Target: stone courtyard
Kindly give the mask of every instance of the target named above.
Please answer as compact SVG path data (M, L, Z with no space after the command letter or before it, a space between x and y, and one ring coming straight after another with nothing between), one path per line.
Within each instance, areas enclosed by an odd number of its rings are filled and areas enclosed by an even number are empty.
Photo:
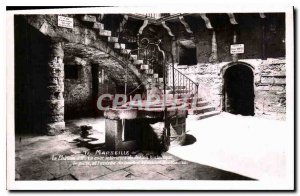
M286 13L260 13L186 13L106 14L85 13L21 15L14 16L14 49L15 77L14 99L15 177L17 181L32 180L230 180L244 180L276 182L287 179L291 174L287 169L290 165L291 133L287 134L286 127L290 128L287 108L286 68L291 67L286 58Z
M62 134L55 136L16 136L16 180L260 180L283 178L285 165L285 145L279 145L278 140L284 141L286 137L280 129L284 124L284 121L280 121L261 119L254 117L248 117L226 113L221 114L210 118L198 121L189 116L187 123L187 136L185 146L171 147L169 151L164 153L160 156L156 156L150 152L133 152L129 157L140 157L145 164L134 164L130 163L131 159L122 159L123 164L109 164L110 158L102 159L108 165L88 165L89 161L74 161L74 159L85 160L88 155L84 153L89 151L90 155L102 149L105 138L104 119L87 118L79 120L74 120L66 122L67 130ZM86 138L82 138L77 130L80 126L86 124L93 126L93 133ZM69 160L54 160L53 155L57 157L61 155L69 157ZM224 129L217 129L221 122ZM270 130L272 130L273 138L269 137ZM169 162L158 162L166 159ZM267 126L272 129L262 129ZM123 156L115 156L116 159ZM258 126L263 127L258 130Z

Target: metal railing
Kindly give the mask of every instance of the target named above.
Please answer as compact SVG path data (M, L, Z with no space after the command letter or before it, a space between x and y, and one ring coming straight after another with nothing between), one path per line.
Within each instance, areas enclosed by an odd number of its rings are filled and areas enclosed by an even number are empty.
M198 94L198 90L199 84L196 82L195 82L183 73L176 68L175 68L174 64L169 64L168 67L168 86L171 87L172 87L172 91L173 95L176 94L182 95L183 94L189 94L192 96L197 96Z

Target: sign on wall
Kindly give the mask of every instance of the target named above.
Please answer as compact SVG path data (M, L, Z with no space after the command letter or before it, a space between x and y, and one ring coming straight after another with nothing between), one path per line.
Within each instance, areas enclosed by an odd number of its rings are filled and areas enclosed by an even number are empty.
M73 26L73 18L61 16L58 16L58 26L68 28L73 28L74 24Z
M230 53L233 54L240 54L244 53L244 44L233 44L235 45L231 45L230 48Z

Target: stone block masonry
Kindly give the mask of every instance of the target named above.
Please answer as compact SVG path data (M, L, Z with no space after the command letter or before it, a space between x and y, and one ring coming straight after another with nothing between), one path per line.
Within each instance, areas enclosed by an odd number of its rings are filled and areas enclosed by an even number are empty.
M65 129L64 114L64 100L63 96L64 86L63 79L64 81L64 66L63 62L64 52L62 48L62 43L53 41L52 45L49 47L51 48L50 59L48 63L49 76L48 77L48 86L47 88L49 93L46 101L47 109L47 114L46 135L54 135L58 134Z
M255 108L254 109L255 116L260 116L272 119L285 119L286 105L286 64L284 58L270 58L266 60L255 59L241 60L238 62L246 63L253 67L254 81L254 92L255 96L254 101ZM223 92L224 84L223 73L226 69L226 67L229 63L224 62L220 63L199 63L193 66L177 66L182 72L195 81L199 82L199 95L212 103L219 111L223 111Z
M255 75L255 87L256 91L255 96L255 105L256 115L262 116L266 116L270 118L276 118L284 119L286 110L286 72L285 74L286 67L285 60L279 59L268 59L264 61L263 60Z

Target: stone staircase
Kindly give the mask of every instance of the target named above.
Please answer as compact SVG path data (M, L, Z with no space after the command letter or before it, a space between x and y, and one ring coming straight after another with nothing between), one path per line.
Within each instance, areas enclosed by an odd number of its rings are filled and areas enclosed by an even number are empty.
M190 92L184 89L187 87L181 86L175 87L175 92L173 92L172 87L168 86L169 89L172 89L165 92L168 94L167 98L170 99L174 99L174 94L175 96L176 101L183 101L188 104L188 108L187 113L189 118L194 119L198 119L198 120L207 118L216 115L217 115L221 112L215 110L217 109L214 106L208 101L203 98L199 95L195 95Z
M136 72L137 71L142 81L144 81L145 86L149 88L149 84L157 84L161 86L163 82L163 78L158 76L160 75L154 71L149 64L145 64L143 60L138 58L138 54L131 54L132 49L126 47L126 43L120 42L119 38L112 36L112 31L105 29L105 25L98 21L99 17L92 15L84 15L81 17L81 21L92 24L93 29L97 30L99 36L106 40L109 45L113 48L115 52L119 54L119 60L128 61L128 59L131 64L130 68L137 69L132 71ZM167 87L166 94L168 100L179 101L185 100L188 104L188 108L187 113L192 118L198 119L202 119L219 114L220 112L215 110L215 107L210 104L207 100L205 100L198 95L191 91L185 86L175 85L173 90L173 85L170 85L170 81ZM175 100L173 99L175 95Z
M129 53L130 53L131 49L126 48L126 44L124 43L119 42L119 38L117 37L112 36L112 31L110 30L105 29L105 25L97 20L100 18L94 15L86 15L88 14L81 16L81 21L85 22L83 23L88 23L92 24L92 28L98 31L98 35L102 38L107 41L108 44L111 44L111 47L117 52L118 52L121 57L122 57L123 54L123 58L120 60L125 60L125 59Z

